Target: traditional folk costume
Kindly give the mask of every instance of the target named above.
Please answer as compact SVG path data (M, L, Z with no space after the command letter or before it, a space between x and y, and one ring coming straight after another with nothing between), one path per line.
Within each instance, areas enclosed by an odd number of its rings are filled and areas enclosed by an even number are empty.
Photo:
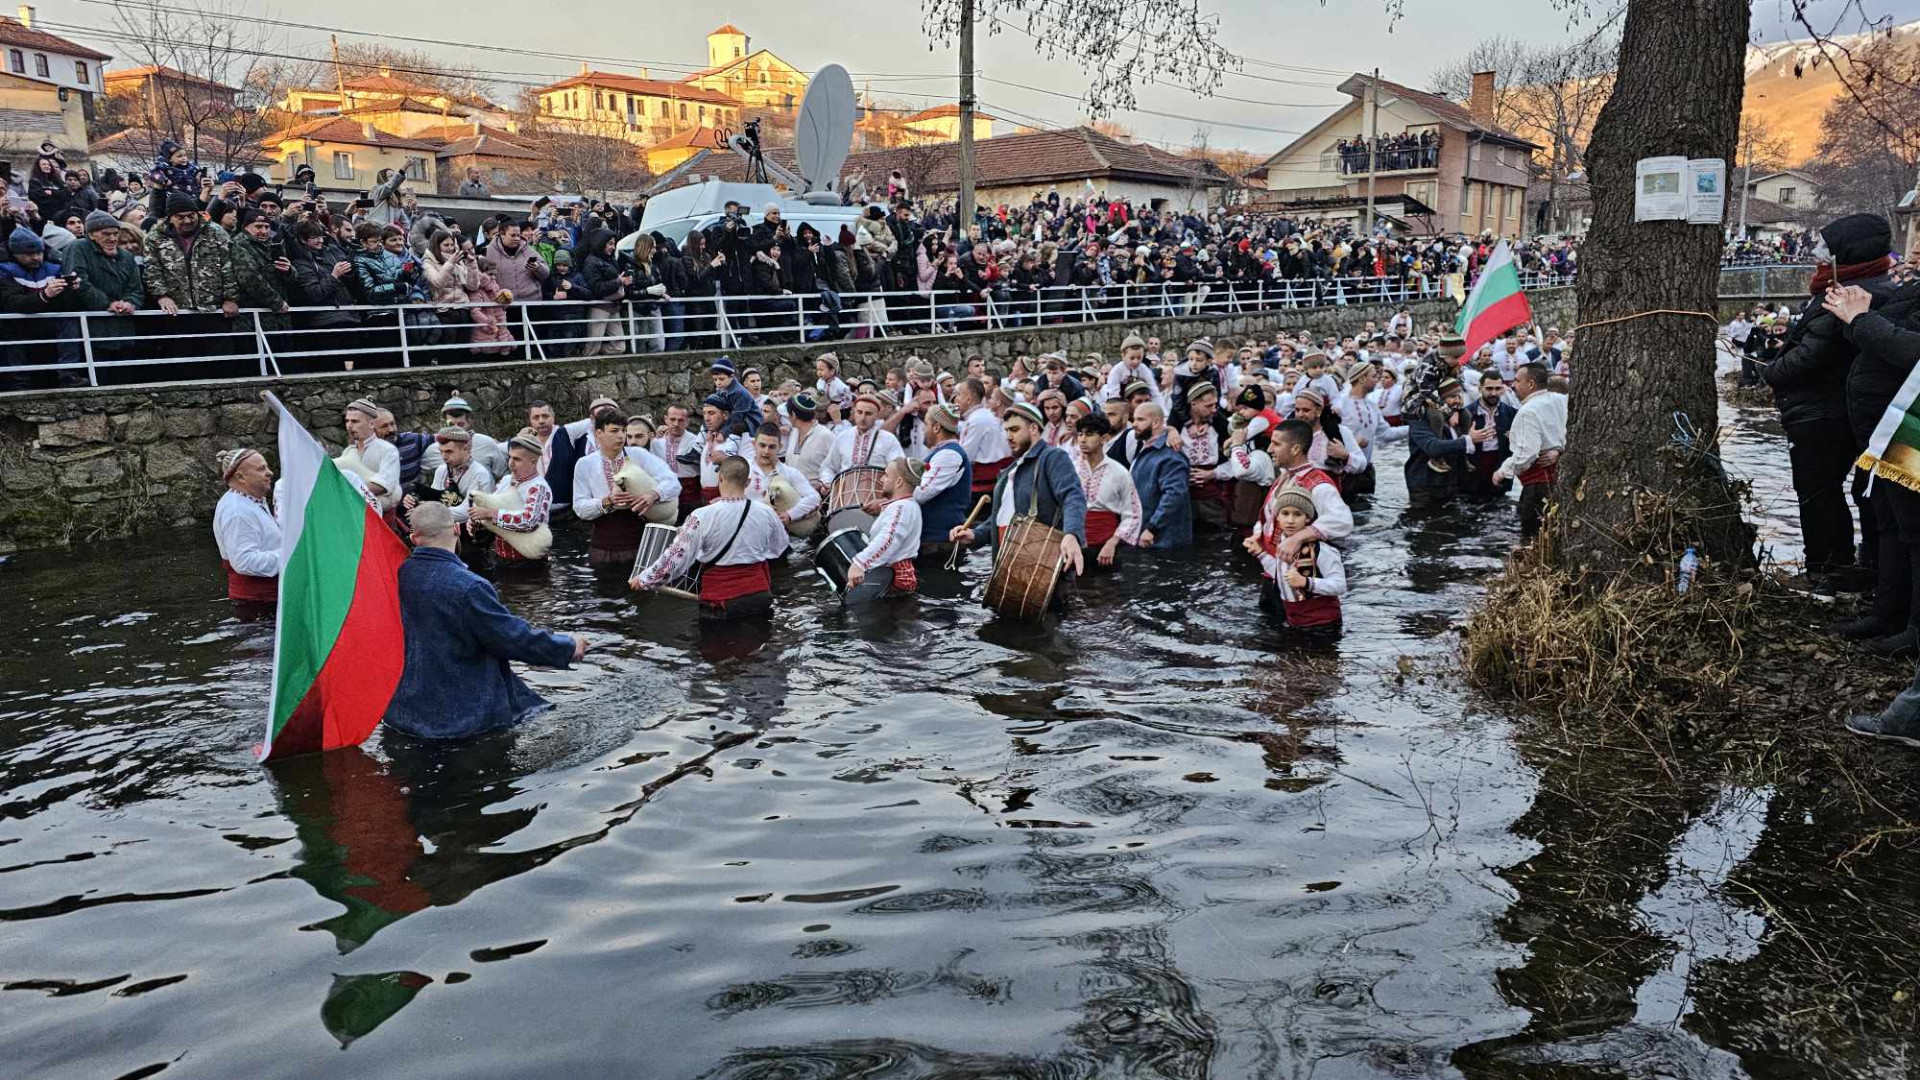
M438 451L441 440L471 442L470 433L464 429L448 427L438 433L434 444L436 464L430 472L423 472L424 480L414 485L413 494L417 503L436 502L448 507L455 524L463 525L470 520L470 496L476 492L492 492L494 484L493 473L475 458L459 469L453 470ZM486 543L470 536L463 530L458 537L456 552L470 566L484 561L488 548Z
M1064 393L1056 389L1048 389L1034 396L1034 403L1045 415L1045 404L1050 401L1056 401L1061 405L1062 418L1058 421L1043 424L1042 439L1047 445L1065 447L1070 445L1074 436L1074 421L1066 415L1066 399Z
M1310 526L1317 526L1317 499L1310 491L1290 482L1276 486L1263 513L1268 531L1262 534L1259 559L1266 579L1261 595L1261 608L1283 616L1288 627L1314 631L1318 634L1338 633L1341 623L1340 597L1347 592L1345 571L1337 548L1316 538L1303 542L1289 561L1278 554L1283 538L1275 522L1280 508L1290 507L1306 514ZM1307 580L1298 590L1285 581L1289 569L1299 572ZM1318 486L1330 486L1317 480Z
M837 475L847 469L865 466L884 467L904 454L897 437L877 425L864 433L855 426L834 434L830 449L815 476L822 483L830 486Z
M980 404L968 413L961 423L960 440L972 464L972 492L976 497L992 491L997 477L1009 464L1011 450L1000 421L985 404ZM1044 430L1044 417L1038 424Z
M891 596L911 595L917 591L917 574L914 561L920 550L923 534L923 508L912 496L890 500L874 520L867 545L853 558L852 563L866 573L866 580L848 592L846 600L850 603Z
M492 523L511 532L532 533L549 524L554 500L553 491L545 475L537 474L522 483L510 475L494 487L497 494L518 490L523 504L521 511L499 511ZM502 567L544 564L546 557L530 558L519 553L501 537L495 535L492 545L493 554Z
M677 438L663 432L651 440L650 449L653 455L671 466L678 486L677 502L680 508L680 520L683 520L702 504L700 454L705 447L700 431L684 430Z
M821 496L810 481L797 469L788 463L777 461L771 470L763 470L756 459L748 458L749 476L747 483L747 497L772 507L771 488L776 479L784 481L795 490L799 500L787 510L788 524L802 521L819 510L823 501Z
M1365 463L1358 469L1349 469L1342 482L1343 491L1349 496L1369 496L1376 490L1376 475L1373 463L1374 449L1380 445L1386 425L1377 407L1365 396L1355 396L1350 389L1332 399L1331 406L1341 421L1344 430L1352 433L1346 442L1351 453L1358 453ZM1370 363L1362 363L1350 372L1350 378L1356 382L1371 374L1375 366Z
M805 476L810 478L818 476L825 461L833 449L834 433L823 424L816 422L809 424L804 435L796 424L788 433L782 459Z
M1503 495L1510 489L1510 482L1495 476L1511 455L1510 432L1518 410L1502 399L1490 411L1482 400L1477 399L1466 408L1468 430L1486 427L1490 421L1498 435L1491 444L1483 445L1468 439L1466 452L1469 468L1462 474L1462 491L1467 494L1482 496Z
M769 614L772 608L771 579L768 563L786 552L790 538L770 507L742 496L722 497L699 508L680 528L672 544L639 575L642 588L657 587L699 565L701 570L698 594L702 616L717 618L753 617Z
M1254 448L1253 438L1238 445L1230 446L1224 459L1214 471L1215 478L1229 485L1232 495L1229 512L1229 524L1242 531L1248 530L1259 520L1262 507L1275 477L1275 471L1270 455L1264 450ZM1242 422L1236 417L1235 424Z
M249 603L277 603L283 530L265 501L230 488L218 501L214 517L213 528L226 576L229 599ZM220 462L224 479L230 478L241 463L257 451L239 449L221 454Z
M914 492L914 500L920 504L922 513L922 554L938 554L944 556L950 549L949 533L965 521L975 500L972 494L972 465L964 447L956 438L948 437L930 449L922 477ZM935 406L946 410L951 423L954 412L951 406Z
M659 502L677 503L681 484L670 466L651 452L637 447L623 447L619 458L608 458L597 446L575 464L572 510L577 519L593 523L589 546L589 563L596 566L630 566L637 554L646 523L644 517L629 507L606 507L602 501L616 490L615 479L621 468L629 462L649 475L655 484Z
M1138 546L1143 514L1141 503L1128 470L1100 454L1091 463L1075 449L1070 454L1086 500L1085 523L1086 543L1090 552L1095 552L1116 535L1124 545ZM1090 559L1088 563L1090 571L1097 565L1097 561Z
M1565 448L1567 422L1567 396L1543 389L1529 396L1515 415L1510 432L1512 453L1501 469L1502 475L1517 476L1522 486L1519 511L1523 539L1531 540L1539 532L1547 498L1557 480L1557 458L1549 458L1549 463L1542 464L1542 459Z
M1207 422L1195 422L1190 418L1181 431L1181 449L1194 476L1188 486L1192 520L1198 524L1220 529L1226 525L1231 505L1232 486L1215 473L1223 459L1223 451L1229 437L1229 426L1224 413L1217 408ZM1206 384L1196 383L1189 396L1200 396L1212 391Z
M732 456L751 457L749 445L740 437L720 431L708 431L703 433L700 444L696 447L698 469L699 499L700 505L706 505L720 498L718 483L718 468L725 459Z

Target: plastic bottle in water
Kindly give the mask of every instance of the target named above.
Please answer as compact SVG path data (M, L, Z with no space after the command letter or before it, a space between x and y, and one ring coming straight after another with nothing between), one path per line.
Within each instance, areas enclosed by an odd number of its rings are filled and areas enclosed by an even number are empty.
M1695 579L1699 565L1699 559L1695 548L1689 546L1684 553L1679 563L1675 587L1678 594L1684 594L1688 592Z

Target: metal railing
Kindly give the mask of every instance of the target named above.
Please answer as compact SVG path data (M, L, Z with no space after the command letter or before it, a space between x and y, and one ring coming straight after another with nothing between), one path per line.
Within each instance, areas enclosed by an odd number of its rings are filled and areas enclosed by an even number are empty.
M1413 275L1232 282L994 288L980 294L885 292L702 296L602 303L579 301L302 307L282 312L243 308L232 318L215 311L0 315L0 379L49 373L72 385L294 374L348 368L405 368L449 362L535 360L811 343L819 341L1152 319L1274 313L1323 306L1405 303L1447 295L1443 277ZM1523 286L1536 289L1571 283L1571 274L1523 273ZM54 354L52 362L27 362L29 351Z

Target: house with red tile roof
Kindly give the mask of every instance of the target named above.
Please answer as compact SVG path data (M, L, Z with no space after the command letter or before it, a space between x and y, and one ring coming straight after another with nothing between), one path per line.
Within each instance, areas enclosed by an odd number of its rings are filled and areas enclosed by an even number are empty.
M1425 233L1465 232L1517 236L1527 231L1526 195L1535 143L1492 123L1494 86L1493 72L1475 74L1469 104L1357 72L1338 86L1352 99L1248 174L1263 205L1283 210L1296 206L1320 216L1362 217L1370 181L1376 205L1385 196L1404 196L1395 205L1432 211L1407 220L1410 230ZM1362 140L1376 129L1382 137L1404 136L1416 147L1424 134L1432 153L1371 154Z
M0 71L31 81L89 94L101 90L101 72L113 56L47 32L35 25L36 8L24 4L19 7L17 18L0 17Z

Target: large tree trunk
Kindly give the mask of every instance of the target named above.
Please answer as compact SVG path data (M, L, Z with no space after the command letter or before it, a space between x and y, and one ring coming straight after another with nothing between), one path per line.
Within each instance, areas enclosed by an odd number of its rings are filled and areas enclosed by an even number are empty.
M1681 547L1696 544L1704 555L1732 561L1750 558L1750 533L1714 462L1672 448L1676 412L1685 414L1705 441L1718 426L1714 367L1717 320L1696 314L1634 316L1656 310L1715 313L1722 237L1720 226L1634 221L1636 161L1645 157L1671 155L1732 161L1738 132L1749 25L1748 0L1629 0L1614 90L1599 115L1586 156L1594 199L1594 221L1580 252L1577 292L1581 325L1576 341L1567 452L1560 471L1555 537L1562 562L1570 569L1612 573L1640 565L1669 566Z

